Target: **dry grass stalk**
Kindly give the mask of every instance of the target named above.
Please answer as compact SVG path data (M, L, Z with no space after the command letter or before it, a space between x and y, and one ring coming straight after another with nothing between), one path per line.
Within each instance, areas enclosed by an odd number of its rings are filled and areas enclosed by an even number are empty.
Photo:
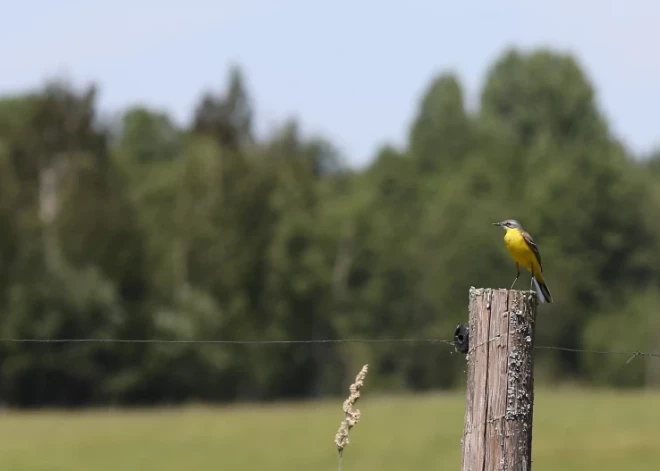
M336 435L334 440L341 458L344 448L349 444L349 432L352 427L355 426L360 419L360 411L352 408L360 397L360 388L364 385L364 380L368 371L368 365L364 365L356 377L355 382L350 387L350 396L343 402L343 409L345 414L345 418L342 422Z

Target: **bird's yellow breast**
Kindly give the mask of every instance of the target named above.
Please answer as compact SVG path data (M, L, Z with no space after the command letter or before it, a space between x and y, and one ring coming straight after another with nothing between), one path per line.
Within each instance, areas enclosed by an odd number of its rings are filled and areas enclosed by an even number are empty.
M525 268L529 270L532 265L537 265L535 255L526 242L519 229L507 229L507 230L504 236L504 242L510 254L514 260Z

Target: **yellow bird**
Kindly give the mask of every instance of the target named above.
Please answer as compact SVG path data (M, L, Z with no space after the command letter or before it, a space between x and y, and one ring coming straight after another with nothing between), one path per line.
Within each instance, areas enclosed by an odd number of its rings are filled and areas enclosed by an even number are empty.
M503 227L505 231L504 241L509 253L516 264L517 275L512 284L510 289L512 289L520 275L520 264L531 273L531 282L535 285L538 296L541 303L552 303L552 297L543 277L543 271L541 257L539 250L529 233L524 230L518 221L510 219L492 224Z

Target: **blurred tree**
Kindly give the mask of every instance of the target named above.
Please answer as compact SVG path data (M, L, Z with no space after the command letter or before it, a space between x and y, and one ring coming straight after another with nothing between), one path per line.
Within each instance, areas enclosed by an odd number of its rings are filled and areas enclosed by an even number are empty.
M119 155L137 162L147 162L155 160L169 160L177 156L181 150L181 133L164 113L152 111L142 107L135 107L124 113L118 134L117 151Z
M268 165L273 170L274 185L267 202L268 208L275 220L271 230L264 262L267 269L262 301L267 318L267 333L274 338L323 338L334 337L336 331L331 319L332 309L332 272L336 240L327 237L319 219L321 213L320 182L326 172L331 172L339 167L337 154L330 145L320 140L307 140L302 137L296 122L290 122L285 124L264 149ZM337 364L335 348L328 346L317 346L303 350L298 345L283 349L281 360L271 366L268 372L270 386L265 393L269 397L285 392L289 395L317 395L337 386L331 382L329 373ZM259 355L260 363L264 355Z
M259 140L253 134L253 106L239 68L232 68L224 92L203 94L189 129L181 129L164 113L139 106L126 110L114 132L99 119L94 86L79 90L57 81L29 93L0 99L0 329L0 337L256 340L346 338L450 338L457 323L465 321L465 305L470 285L508 287L516 272L492 223L510 217L520 220L542 249L545 273L556 302L539 307L538 343L599 349L657 349L660 329L653 315L660 275L660 197L658 153L636 160L612 135L596 103L592 85L573 56L542 49L526 53L509 49L494 63L486 78L479 111L468 114L459 79L450 73L435 76L421 97L404 147L382 146L365 170L348 170L335 146L322 138L305 136L297 122L286 122L270 137ZM372 386L383 389L427 389L460 383L463 360L439 345L373 344L242 346L184 344L52 344L4 343L0 345L0 396L11 405L178 402L188 400L268 399L318 396L338 392L341 374L351 374L366 361L373 365ZM542 351L538 364L549 378L576 378L619 387L658 383L659 371L650 361L623 370L615 358ZM517 288L524 289L530 278L522 276Z
M109 267L102 262L116 262L116 253L111 257L99 257L99 252L107 247L98 234L113 236L89 218L78 219L72 232L65 231L66 219L61 218L68 205L64 182L80 169L92 168L97 170L97 184L111 174L106 144L108 135L96 118L94 87L80 93L65 84L51 82L43 91L5 102L0 107L0 134L5 145L5 170L12 181L8 181L9 197L14 197L17 204L11 226L15 227L21 240L4 287L6 291L2 329L4 337L67 338L114 335L123 321L122 308L113 281L100 272ZM108 362L104 345L64 345L49 354L46 348L39 350L26 345L16 344L7 347L13 354L3 366L3 373L8 379L5 391L10 401L25 404L53 403L76 404L99 400L102 390L98 385L116 360ZM72 265L68 253L70 237L78 238L74 243L87 246L76 248L82 257ZM93 186L86 188L82 197L92 204ZM125 262L115 266L122 271L131 268ZM115 221L110 221L108 228L113 228Z
M525 54L514 48L505 52L493 65L488 72L481 98L481 112L485 115L495 116L514 131L516 138L524 145L531 145L538 139L543 139L546 134L558 142L577 142L596 138L601 138L607 134L607 127L604 119L595 104L593 88L575 58L571 55L558 53L545 49L538 50Z
M445 74L435 78L421 99L418 112L411 129L410 136L410 154L418 161L419 168L423 172L451 171L469 152L472 141L472 124L464 108L462 89L456 76Z
M230 71L228 89L224 96L216 96L207 92L202 98L196 109L192 128L194 132L213 136L222 147L234 151L238 150L253 141L252 130L252 105L244 83L243 76L239 68L233 67Z
M609 134L604 118L596 106L592 87L573 57L542 50L527 54L510 50L491 68L482 97L482 117L496 121L515 142L514 152L500 182L508 188L519 218L543 248L545 266L557 300L565 300L550 307L554 321L540 337L542 341L560 342L568 346L578 347L587 318L602 309L621 302L629 285L643 286L651 282L657 271L654 258L640 257L643 249L657 246L657 239L644 215L648 208L646 194L648 186L639 180L623 148ZM578 366L577 354L566 354L564 366L574 371Z
M607 312L592 319L585 330L585 348L601 351L657 351L660 323L653 310L660 300L660 293L656 287L630 296L626 305L615 312ZM648 383L658 385L658 370L655 364L657 358L642 357L629 362L623 361L624 357L617 355L585 355L584 359L585 367L589 375L597 384L630 387L638 387Z

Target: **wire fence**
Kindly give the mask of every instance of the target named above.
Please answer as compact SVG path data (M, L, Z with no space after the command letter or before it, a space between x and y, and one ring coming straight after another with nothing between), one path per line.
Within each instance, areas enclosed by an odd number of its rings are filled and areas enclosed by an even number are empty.
M181 344L204 345L243 345L247 346L282 345L345 344L431 344L451 347L450 353L460 353L456 342L452 340L432 338L358 338L275 340L234 340L212 339L133 339L93 337L87 338L0 338L0 343L29 344L71 344L92 343L115 344L163 344L168 345ZM551 345L536 345L534 350L549 350L588 354L628 356L627 363L640 356L660 358L660 352L650 352L638 350L600 350L584 349ZM339 451L337 459L337 470L342 471L343 446L337 445ZM478 348L500 338L499 334L472 348ZM353 396L355 385L354 383L351 387L351 395L347 401L354 400L360 395ZM345 411L348 418L341 422L343 427L345 420L354 419L349 413L356 414L353 410ZM348 444L348 431L357 421L356 419L344 432ZM342 432L342 426L337 433L338 437ZM334 443L338 443L337 436ZM357 416L359 421L359 411Z
M281 344L326 344L349 343L440 343L454 345L454 343L448 340L427 338L391 338L377 339L357 338L335 339L314 339L292 340L215 340L211 339L207 340L201 339L130 339L108 338L67 338L63 339L51 338L1 338L0 343L147 343L170 344L184 343L191 344L248 345Z
M304 344L345 344L350 343L373 344L393 344L397 343L416 344L438 344L447 345L455 348L455 342L450 340L430 338L386 338L378 339L360 338L326 339L276 340L233 340L211 339L136 339L104 338L0 338L0 343L30 343L49 344L103 343L138 344L181 344L234 345L281 345ZM533 349L542 350L550 350L589 354L629 356L628 362L635 358L640 356L660 358L660 352L649 352L638 350L601 350L583 349L551 345L536 345ZM488 340L493 342L498 337Z

